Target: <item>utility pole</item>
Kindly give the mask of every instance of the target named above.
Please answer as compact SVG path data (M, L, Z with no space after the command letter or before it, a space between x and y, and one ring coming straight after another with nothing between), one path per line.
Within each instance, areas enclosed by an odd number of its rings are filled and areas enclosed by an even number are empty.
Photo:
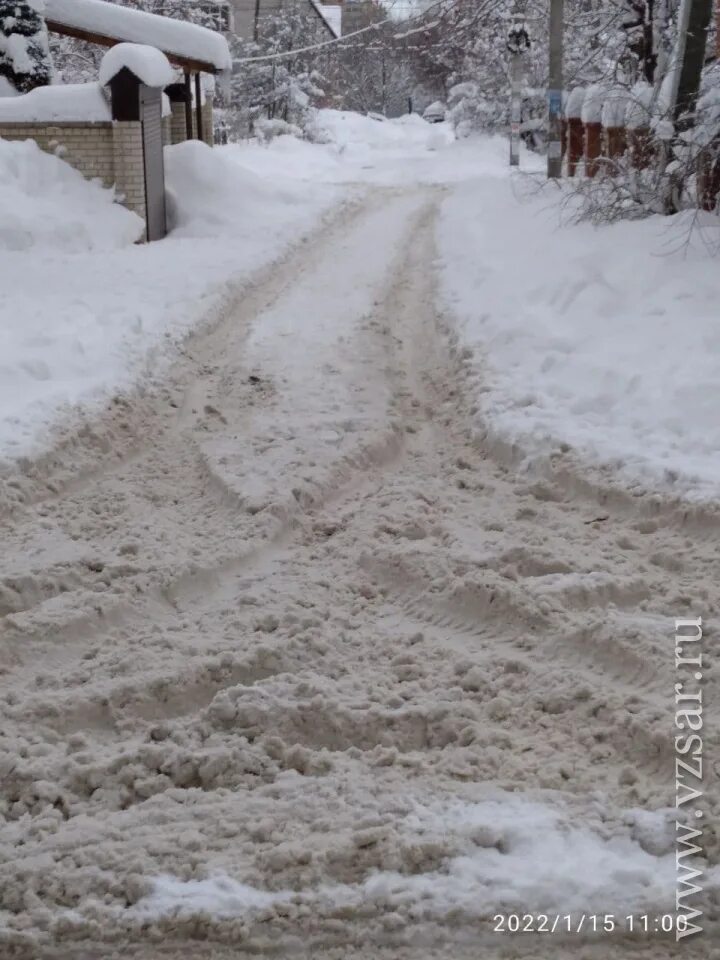
M560 178L562 165L561 133L563 80L563 39L564 17L564 0L550 0L550 37L549 60L549 83L547 93L548 105L549 129L547 163L547 177L556 179Z
M713 8L713 0L682 0L678 18L678 31L673 78L672 98L673 120L678 131L689 130L694 124L694 117L705 58L707 37Z
M520 8L520 0L515 0L511 25L508 35L507 46L510 56L511 95L510 114L510 166L519 166L519 147L521 122L522 68L522 55L530 46L529 36L523 24Z

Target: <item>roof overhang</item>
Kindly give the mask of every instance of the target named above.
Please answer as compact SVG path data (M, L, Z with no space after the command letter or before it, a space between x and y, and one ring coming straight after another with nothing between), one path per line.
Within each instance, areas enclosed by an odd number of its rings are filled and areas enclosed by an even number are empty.
M70 37L93 44L109 48L123 42L127 42L122 38L106 36L99 33L48 19L45 23L49 31L56 34ZM198 72L215 73L219 72L216 66L208 62L173 53L168 50L163 50L168 60L175 66L189 72Z
M189 72L223 73L231 68L231 57L226 38L221 33L178 19L161 16L103 0L45 0L45 21L50 32L109 48L121 42L150 45L160 50L173 65Z

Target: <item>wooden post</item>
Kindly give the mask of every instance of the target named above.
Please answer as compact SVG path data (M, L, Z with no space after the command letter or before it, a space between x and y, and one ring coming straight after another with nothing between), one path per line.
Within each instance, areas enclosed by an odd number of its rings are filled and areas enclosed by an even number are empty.
M187 70L184 75L185 81L185 108L186 130L186 139L191 140L193 137L192 110L192 93L190 73Z
M592 178L598 173L601 165L599 160L602 150L602 126L600 122L585 123L585 173L587 177Z
M579 163L583 157L584 147L584 129L581 117L568 117L567 124L568 129L567 136L567 173L569 177L574 177Z
M199 72L195 74L195 88L196 110L196 131L197 139L202 141L204 139L203 135L202 112L202 103L201 78Z

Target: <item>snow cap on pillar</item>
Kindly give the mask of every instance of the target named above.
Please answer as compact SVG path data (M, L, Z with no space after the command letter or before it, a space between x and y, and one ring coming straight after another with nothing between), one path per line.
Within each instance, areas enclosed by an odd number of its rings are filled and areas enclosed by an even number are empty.
M106 85L119 73L124 69L128 70L142 83L149 87L162 88L172 83L175 78L174 71L164 53L152 46L130 43L119 43L114 46L104 55L100 65L99 80L102 85Z

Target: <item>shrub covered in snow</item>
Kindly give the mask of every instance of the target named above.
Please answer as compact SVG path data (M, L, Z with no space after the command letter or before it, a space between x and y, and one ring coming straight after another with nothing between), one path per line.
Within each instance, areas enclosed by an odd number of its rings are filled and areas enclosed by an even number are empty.
M26 93L37 87L50 84L52 72L47 31L42 14L43 10L42 0L0 0L0 78L5 80L6 94L14 92L19 94Z

